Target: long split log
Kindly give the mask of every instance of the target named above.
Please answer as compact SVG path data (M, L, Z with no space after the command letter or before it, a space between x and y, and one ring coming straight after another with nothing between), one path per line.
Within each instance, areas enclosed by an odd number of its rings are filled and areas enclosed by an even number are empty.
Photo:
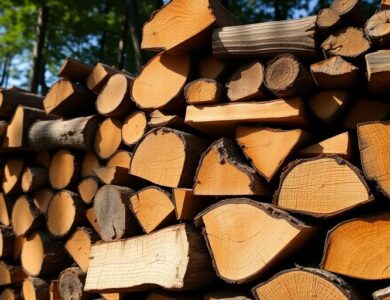
M43 97L35 94L20 91L12 89L0 89L0 116L3 117L10 118L15 112L18 106L21 105L32 108L40 109L43 110Z
M70 57L66 57L58 73L59 77L67 79L71 81L76 81L82 83L86 83L88 77L92 71L94 66L79 61Z

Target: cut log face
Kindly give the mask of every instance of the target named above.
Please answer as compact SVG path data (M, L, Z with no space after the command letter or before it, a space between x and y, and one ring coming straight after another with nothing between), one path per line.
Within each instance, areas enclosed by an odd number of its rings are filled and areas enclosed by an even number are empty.
M238 146L228 139L223 138L214 142L203 154L198 167L195 177L195 182L193 191L195 195L211 195L215 196L220 195L267 195L269 191L267 186L257 174L254 169L247 165L240 152Z
M113 154L107 162L107 167L119 167L127 169L131 168L130 167L131 162L133 154L130 152L124 150L120 150Z
M279 188L275 194L274 203L280 208L292 211L319 217L326 217L338 214L374 200L374 199L360 171L355 167L341 158L336 156L331 156L327 157L318 157L311 159L298 160L288 165L281 178Z
M202 152L206 149L206 143L203 139L188 133L164 127L150 130L139 143L135 149L130 168L130 174L143 178L156 184L168 187L188 187L193 185L193 176Z
M206 104L220 102L223 90L222 85L213 79L201 78L188 83L184 89L184 95L187 103L196 105L197 104Z
M32 107L38 109L43 110L43 98L38 95L13 89L0 89L0 116L4 118L4 117L9 118L14 114L18 106L21 105L28 107Z
M357 128L360 154L363 170L367 180L376 182L382 192L388 197L390 197L390 152L389 144L390 130L390 122L373 122L369 123L359 124Z
M282 130L269 128L240 126L236 130L236 140L246 156L251 162L253 166L267 181L271 181L280 168L291 153L302 146L308 138L308 134L304 131L300 129L288 130Z
M106 65L102 63L97 63L94 67L87 80L87 83L88 89L95 93L99 93L106 83L111 76L117 73L120 73L120 71Z
M187 221L191 220L192 221L195 216L209 205L212 201L211 197L198 196L194 195L192 189L186 189L174 188L172 194L175 207L176 215L177 220L182 221Z
M49 173L49 179L50 183L53 188L58 190L63 189L73 184L77 180L78 174L78 165L77 158L75 154L68 150L63 149L56 152L53 156L50 164Z
M359 76L359 68L350 63L345 60L340 56L335 56L328 59L315 63L310 66L311 72L318 87L322 89L341 89L352 88L357 81Z
M332 9L330 8L323 8L325 9L321 9L317 15L317 20L316 22L318 27L326 34L330 34L340 27L341 25L340 17L338 13Z
M108 185L112 184L113 185L122 185L126 186L128 185L135 184L139 185L141 179L138 178L129 174L129 169L127 168L115 166L108 166L106 167L102 167L94 170L96 175L100 181L104 184Z
M22 282L27 276L23 270L20 266L7 265L7 264L1 261L0 264L0 286L3 286Z
M24 166L24 161L20 159L11 159L7 160L4 166L3 176L2 181L2 188L5 195L10 194L18 191L21 190L21 179Z
M388 84L388 80L390 77L390 70L389 66L390 60L390 50L380 50L375 52L367 54L365 57L367 71L368 87L370 94L375 95L390 95L390 89Z
M81 177L93 176L95 175L94 170L95 169L100 167L100 163L95 153L91 152L86 152L83 158L81 166Z
M86 274L80 269L76 267L73 267L66 269L60 274L59 279L59 292L61 299L66 300L79 300L92 298L92 295L85 295L83 292Z
M229 67L227 62L219 60L213 56L209 56L202 58L198 63L198 73L200 78L205 78L217 80L221 79L226 73Z
M387 47L390 43L390 27L387 25L390 21L390 10L385 10L376 13L370 18L368 20L365 25L365 35L369 38L371 42L382 47Z
M209 39L211 26L227 26L237 24L232 16L218 1L210 0L203 0L195 2L190 2L183 0L174 0L152 15L151 19L144 25L141 45L142 49L159 50L167 50L174 53L187 53L194 49L202 46L207 43ZM172 36L172 32L176 33Z
M191 127L185 124L184 119L180 116L178 115L165 113L158 110L155 110L150 113L150 119L148 123L149 128L167 127L179 129L187 129Z
M121 132L122 124L120 120L112 118L107 118L100 124L97 131L95 136L94 147L95 152L100 159L107 159L117 151L121 143Z
M333 56L337 55L347 59L358 59L366 52L370 49L370 43L364 34L363 30L356 28L351 27L347 27L335 33L327 38L321 45L322 49L329 54Z
M26 278L23 282L22 289L23 299L26 300L48 300L50 299L49 286L48 282L39 278Z
M81 199L85 204L91 204L93 200L96 193L99 188L99 182L97 178L92 176L88 177L86 177L82 179L78 185L77 189Z
M242 66L235 71L227 82L226 84L227 90L227 95L228 99L232 102L239 101L244 101L252 99L264 98L266 94L265 88L263 83L264 77L264 68L261 62L256 61Z
M21 185L23 192L28 193L26 192L31 192L38 189L48 185L49 184L48 175L47 169L43 168L31 167L26 167L22 175L21 181Z
M79 61L74 59L70 57L66 57L59 71L58 76L67 79L71 81L76 81L82 83L86 83L86 81L93 69L93 66Z
M286 257L289 251L297 248L312 235L313 229L295 218L271 205L243 198L237 198L221 201L211 206L196 217L195 221L198 226L204 227L204 232L210 253L213 259L213 265L219 277L230 283L246 283L255 280L282 258ZM246 253L245 257L241 256L244 248Z
M35 205L32 199L24 195L19 197L16 201L12 211L12 224L13 230L16 236L26 235L33 230L39 229L44 223L44 217L42 213L38 209Z
M181 224L166 228L151 234L117 242L97 244L92 246L86 282L84 291L127 291L146 290L155 287L161 287L165 289L182 290L187 290L204 287L212 283L214 276L205 244L201 235L193 231L189 225ZM158 272L159 276L155 276Z
M330 7L338 13L343 21L347 24L362 27L366 20L365 12L363 4L361 0L334 0Z
M349 300L353 299L351 290L344 280L331 273L319 269L303 268L293 268L295 269L284 270L275 275L268 281L260 284L253 288L252 292L256 299L269 300L290 299L301 300L312 299L335 300Z
M148 129L148 123L147 118L144 112L140 111L136 111L129 115L125 120L123 124L121 133L122 137L122 141L129 146L134 146L142 137Z
M165 109L170 106L176 109L175 100L183 104L184 100L179 98L178 97L186 82L190 71L190 57L187 55L173 56L165 52L164 52L154 57L143 69L139 76L135 80L132 86L131 96L134 101L142 110ZM160 79L164 77L164 81Z
M135 216L145 233L149 233L157 229L174 221L174 214L175 212L171 194L157 187L148 187L139 191L130 197L130 203L129 207Z
M100 227L98 223L97 222L95 209L92 207L86 210L85 209L85 214L86 218L91 225L94 229L99 235L100 237Z
M45 189L41 189L37 190L34 194L33 199L35 205L38 209L40 211L44 214L46 214L48 205L51 199L54 195L55 194L54 190L46 188Z
M389 260L390 256L387 250L390 244L390 240L388 235L390 224L390 215L385 213L379 214L371 217L353 219L342 223L329 231L326 242L321 267L327 271L355 278L366 280L381 280L390 278L390 272L385 262Z

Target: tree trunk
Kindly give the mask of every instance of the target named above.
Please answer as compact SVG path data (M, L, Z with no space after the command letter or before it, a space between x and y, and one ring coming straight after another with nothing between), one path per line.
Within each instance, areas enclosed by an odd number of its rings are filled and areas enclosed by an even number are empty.
M101 61L105 60L103 59L104 57L105 47L107 35L106 27L106 23L102 25L104 26L101 36L100 40L99 59ZM103 7L103 11L100 13L104 14L104 20L107 20L107 16L110 10L110 0L105 0Z
M0 88L2 85L3 87L6 80L8 74L9 66L11 62L12 59L10 55L7 53L4 58L4 62L2 68L2 70L0 80Z
M129 27L129 11L131 8L129 4L130 2L131 1L127 0L124 5L124 9L122 17L121 34L118 47L118 52L117 65L118 69L123 69L125 65L126 56L127 44L127 39Z
M132 40L135 57L135 61L137 69L138 70L140 70L143 62L142 59L142 55L140 46L141 44L141 30L139 18L139 13L138 4L137 0L127 0L127 4L129 13L129 22L131 37Z

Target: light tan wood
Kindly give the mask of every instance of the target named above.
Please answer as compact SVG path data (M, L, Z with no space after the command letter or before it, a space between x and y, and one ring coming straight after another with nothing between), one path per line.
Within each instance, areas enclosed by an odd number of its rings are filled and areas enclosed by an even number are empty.
M169 114L158 110L155 110L150 113L150 119L148 123L149 128L165 127L163 126L179 129L187 129L190 127L185 124L184 120L181 116L173 114Z
M365 25L365 35L369 38L371 42L382 47L387 47L390 43L390 29L388 25L387 25L390 20L390 11L384 10L376 13L370 17L367 21Z
M94 67L92 71L87 79L87 85L88 89L95 93L99 93L108 80L111 76L117 73L120 73L120 71L113 68L102 63L97 63Z
M29 277L31 278L26 278L23 282L22 289L22 293L24 300L50 300L49 284L48 282L39 278L35 278Z
M140 111L137 111L130 114L125 120L122 127L121 134L123 143L129 146L134 146L142 137L146 133L148 129L148 121L146 116L144 112Z
M200 78L207 78L217 80L221 79L227 72L229 68L229 64L225 61L219 60L213 56L207 56L201 59L200 59L197 65L198 70L198 74Z
M390 91L388 84L388 80L390 77L390 50L380 50L375 52L367 54L365 57L366 62L368 85L369 92L373 95L377 96L380 95L389 95Z
M130 168L131 160L133 155L132 153L125 150L121 150L119 151L118 151L111 156L107 162L106 166L109 167L119 167L128 169Z
M62 149L57 151L53 156L50 164L49 171L49 181L52 187L58 190L63 189L72 185L76 182L79 175L79 165L78 158L75 153L69 150Z
M6 286L4 285L14 284L22 282L27 276L23 270L20 266L13 265L9 265L2 261L0 263L0 286Z
M80 172L81 177L93 176L95 175L94 170L95 169L100 167L100 162L98 158L95 153L91 152L86 152L82 160L81 167L81 174Z
M94 229L99 235L100 237L100 227L98 223L97 222L95 209L92 207L86 210L85 209L85 214L86 218L91 225Z
M365 10L364 8L363 1L359 0L333 0L330 7L337 12L340 16L342 21L347 24L354 26L361 27L363 26L366 20Z
M109 185L118 185L127 186L131 185L137 187L145 183L145 181L133 175L129 174L129 167L111 166L104 167L98 168L94 170L95 174L100 181L104 184Z
M49 203L51 199L55 193L54 190L47 188L43 188L45 189L40 189L36 191L35 192L33 196L33 200L36 207L44 214L46 214L47 208Z
M7 227L11 225L11 217L12 213L13 201L6 196L5 195L4 193L0 193L0 223L5 226L7 226Z
M3 174L2 183L2 188L5 195L14 193L20 191L21 191L21 180L22 174L24 167L24 161L20 159L12 159L12 158L7 160L4 166L2 174Z
M96 133L95 137L94 146L94 150L97 155L100 159L106 159L116 152L120 146L121 142L121 133L122 123L120 120L112 118L106 118L99 126Z
M57 76L63 78L73 81L77 81L81 83L85 83L88 77L92 71L93 70L93 66L82 62L77 60L70 57L66 57L59 71Z
M43 168L33 167L26 167L23 172L21 180L21 185L23 192L28 193L26 192L31 192L43 187L47 186L49 183L48 177L48 173L47 169Z
M172 192L173 200L175 207L176 216L177 220L182 221L187 221L191 220L192 221L195 216L204 209L212 203L213 203L213 199L209 197L205 196L198 196L194 195L192 189L174 188Z
M23 194L22 196L18 197L13 207L12 214L12 227L14 232L16 236L24 236L31 232L44 227L44 216L41 212L35 205L32 198Z
M78 192L82 201L86 204L90 204L93 200L96 193L99 188L99 179L93 176L82 178L77 187Z
M190 82L185 86L184 91L184 95L187 103L196 105L197 104L204 104L215 103L220 102L222 96L223 88L221 84L216 81L212 79L205 78L201 78Z
M318 12L317 17L316 23L319 28L325 33L323 34L330 34L336 30L340 28L341 24L340 16L339 15L336 11L331 8L323 8Z

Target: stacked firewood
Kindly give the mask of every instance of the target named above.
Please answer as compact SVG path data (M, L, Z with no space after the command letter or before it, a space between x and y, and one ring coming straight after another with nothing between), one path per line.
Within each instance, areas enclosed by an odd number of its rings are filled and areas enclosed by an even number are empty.
M254 299L370 299L390 299L390 257L390 122L386 120L390 113L390 49L390 15L385 0L381 9L367 20L361 0L336 0L313 17L240 26L218 0L171 0L144 25L142 48L161 51L148 62L137 77L100 63L92 66L67 57L59 73L60 78L44 98L16 88L0 90L1 183L0 206L0 299Z

